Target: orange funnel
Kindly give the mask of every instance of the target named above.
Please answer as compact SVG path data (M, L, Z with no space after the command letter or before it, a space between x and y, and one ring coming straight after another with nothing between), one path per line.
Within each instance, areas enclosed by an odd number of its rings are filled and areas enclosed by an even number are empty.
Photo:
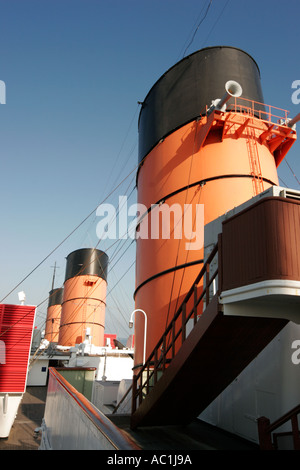
M104 346L105 309L107 282L107 275L108 257L104 252L94 249L81 249L75 251L68 255L67 262L61 318L58 343L62 346L73 346L81 343L87 340L92 344L96 346Z
M47 316L45 330L45 339L51 342L58 342L59 329L60 325L62 304L63 294L63 288L57 288L59 289L54 289L50 291L49 295L49 299L47 311Z
M204 225L273 185L278 185L275 154L281 138L274 143L268 108L263 103L259 69L254 60L246 53L239 49L228 47L214 47L201 50L185 58L165 73L151 89L143 102L139 119L139 168L137 178L138 202L146 208L145 215L137 229L135 308L144 310L147 316L146 357L150 354L191 286L202 266L204 255L203 243ZM144 335L144 316L137 314L135 324L135 371L139 369L143 361ZM226 82L236 81L242 89L242 96L225 98L222 103L226 103L225 108L210 107L213 101L216 105L224 94ZM150 229L159 211L161 218L161 227L169 223L168 229L154 237ZM193 238L184 230L188 225ZM283 142L285 131L282 127Z

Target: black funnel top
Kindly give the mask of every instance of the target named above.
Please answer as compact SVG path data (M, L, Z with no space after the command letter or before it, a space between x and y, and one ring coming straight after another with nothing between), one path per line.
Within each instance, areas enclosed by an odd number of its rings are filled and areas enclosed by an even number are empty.
M139 117L139 164L160 140L177 129L200 116L205 114L206 106L210 106L212 101L222 97L225 92L225 83L229 80L237 81L241 86L243 90L242 98L262 103L264 102L261 86L259 69L253 58L245 52L233 47L219 46L202 49L188 56L169 69L153 86L144 100Z
M50 291L49 296L48 308L55 305L61 305L63 300L63 288L58 288Z
M67 258L65 281L76 276L85 275L94 275L99 277L107 281L108 257L103 251L99 250L86 248L77 250L69 254Z

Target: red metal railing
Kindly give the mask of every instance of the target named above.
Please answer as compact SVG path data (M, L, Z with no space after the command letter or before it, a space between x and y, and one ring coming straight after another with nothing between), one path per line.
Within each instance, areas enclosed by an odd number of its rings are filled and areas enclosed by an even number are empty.
M288 436L292 436L293 442L294 450L300 450L300 435L298 421L298 414L300 414L300 405L299 405L293 409L282 417L271 424L269 419L265 417L262 417L257 420L258 426L259 442L261 450L278 450L278 438ZM292 430L291 432L283 432L275 433L274 431L284 424L290 422L291 422Z
M194 327L200 317L198 314L198 307L201 301L206 302L206 308L210 301L211 294L210 289L218 274L218 265L212 275L210 272L210 267L218 252L219 241L214 247L212 251L188 293L152 352L138 374L133 377L132 392L132 414L136 411L137 407L141 404L144 397L148 394L158 381L167 367L176 355L176 353L187 337L187 324L191 319ZM191 310L187 313L188 303L192 306ZM199 295L199 286L202 290ZM203 287L201 285L203 280Z
M271 124L275 124L286 123L289 113L287 110L263 103L258 102L244 98L240 97L234 99L234 103L229 103L227 106L227 111L233 111L247 114L250 116L255 116L262 120L266 121Z

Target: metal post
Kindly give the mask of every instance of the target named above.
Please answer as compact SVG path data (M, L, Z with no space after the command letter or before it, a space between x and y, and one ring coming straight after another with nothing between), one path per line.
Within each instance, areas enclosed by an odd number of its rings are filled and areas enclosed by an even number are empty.
M267 417L262 417L257 420L258 428L259 442L261 450L274 450L273 444L272 443L271 432L269 431L270 421Z
M139 309L135 309L132 313L130 318L129 325L130 329L133 325L133 316L136 312L140 312L144 314L145 318L144 335L144 343L143 360L143 365L145 364L146 350L146 346L147 328L147 316L144 310Z

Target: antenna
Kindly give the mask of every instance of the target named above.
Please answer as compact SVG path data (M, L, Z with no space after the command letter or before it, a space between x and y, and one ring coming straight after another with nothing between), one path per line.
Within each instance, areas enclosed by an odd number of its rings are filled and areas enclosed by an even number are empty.
M51 266L51 268L54 268L53 274L52 285L52 291L54 288L54 284L56 271L57 267L56 264L56 260L54 266Z

